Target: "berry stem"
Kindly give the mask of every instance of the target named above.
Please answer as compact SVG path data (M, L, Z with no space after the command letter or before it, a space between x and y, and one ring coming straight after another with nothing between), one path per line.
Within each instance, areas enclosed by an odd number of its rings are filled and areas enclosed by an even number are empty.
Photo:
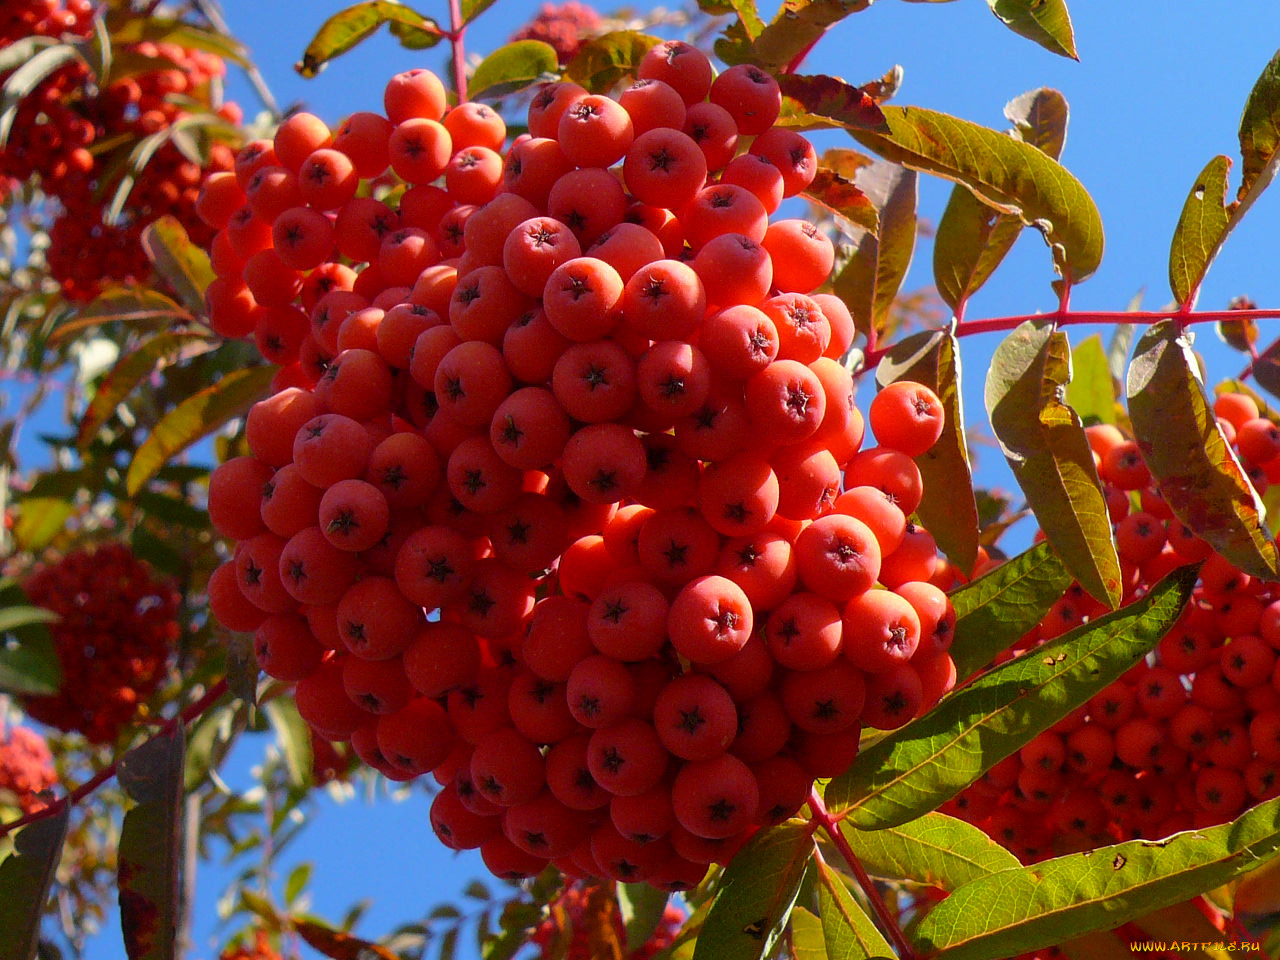
M467 101L467 84L465 62L465 24L462 19L461 0L449 0L450 28L448 35L452 53L451 58L455 91L459 103Z
M66 807L76 805L114 777L118 771L119 758L79 786L41 809L4 824L0 824L0 837L6 836L12 832L31 823L53 816ZM168 735L175 729L179 722L187 723L201 716L227 692L228 686L225 677L211 686L202 697L165 723L152 740Z
M811 820L825 831L849 867L877 917L881 927L887 934L901 960L916 960L916 954L847 840L841 832L837 821L827 810L821 796L814 786L808 796L808 804L812 813Z

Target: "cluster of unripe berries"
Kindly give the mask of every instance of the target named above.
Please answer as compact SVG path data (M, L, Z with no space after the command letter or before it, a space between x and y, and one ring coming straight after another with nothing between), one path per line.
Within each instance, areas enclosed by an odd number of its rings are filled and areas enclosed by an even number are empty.
M565 960L592 960L607 953L605 945L596 942L603 935L592 928L603 918L589 915L603 902L609 910L605 919L617 943L625 943L625 927L613 890L589 883L576 883L566 887L554 902L549 916L530 933L529 942L541 949L541 957L556 957ZM676 906L668 902L652 935L643 944L623 953L623 960L648 960L670 946L685 920L685 914Z
M29 716L60 729L79 732L95 743L113 743L139 707L164 678L166 665L180 632L177 617L180 598L171 584L153 578L150 569L123 544L103 544L91 549L78 549L36 571L25 581L25 592L32 603L56 613L60 619L49 625L62 669L62 686L55 695L26 697L23 704Z
M45 740L33 730L19 726L8 726L0 734L0 810L7 808L20 810L24 814L31 813L45 806L38 794L52 788L57 781L51 754Z
M211 100L210 85L225 72L225 63L216 55L170 43L145 41L121 46L116 52L158 60L156 67L98 86L81 60L74 60L59 68L20 102L0 163L0 203L21 183L38 182L45 195L58 202L47 255L50 273L70 300L89 300L107 280L145 280L152 270L139 242L143 229L160 216L173 215L180 219L198 242L207 243L213 234L193 213L201 181L207 171L230 169L234 154L227 144L213 143L204 166L189 160L172 142L160 145L136 179L118 223L104 224L104 210L114 191L104 180L112 168L113 152L98 149L122 137L130 141L166 130ZM88 37L92 31L93 5L87 0L17 0L0 15L0 49L28 36ZM241 112L233 103L217 110L228 121L238 124Z
M1205 561L1191 601L1177 625L1160 641L1157 650L1103 692L995 767L945 809L975 823L1027 862L1130 838L1155 838L1231 820L1245 808L1280 794L1280 588L1237 570L1177 520L1156 490L1135 443L1108 425L1087 428L1107 496L1128 603L1176 566ZM1247 395L1225 394L1218 397L1215 412L1255 484L1261 487L1280 469L1280 433ZM1075 585L1011 654L1029 649L1102 613L1102 607Z
M856 754L860 725L896 728L935 702L955 679L948 649L953 618L933 537L907 522L923 492L915 461L943 430L939 399L919 384L897 383L878 395L868 414L880 446L862 451L864 424L842 356L854 336L850 314L836 297L814 293L833 268L832 241L806 222L768 217L814 178L817 159L804 136L772 125L782 101L776 81L753 67L731 67L715 79L703 53L677 42L656 46L618 100L560 82L539 89L529 110L529 131L505 149L503 120L475 102L448 109L439 79L421 69L393 77L385 91L386 116L356 113L335 130L301 113L207 182L200 210L216 228L210 322L226 335L253 335L267 359L283 365L273 394L247 416L248 455L222 464L212 476L208 502L214 527L239 545L208 586L213 611L228 628L255 632L258 661L268 675L295 683L299 712L320 735L349 742L365 763L400 781L432 771L441 785L430 820L447 846L479 849L490 870L503 877L534 875L552 860L567 874L685 888L700 881L709 862L726 862L756 828L796 813L816 778L839 774ZM360 182L384 178L388 166L408 187L381 199L357 193Z

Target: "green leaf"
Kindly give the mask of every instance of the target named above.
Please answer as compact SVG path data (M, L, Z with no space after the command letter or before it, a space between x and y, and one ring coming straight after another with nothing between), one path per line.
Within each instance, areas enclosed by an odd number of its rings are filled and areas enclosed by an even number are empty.
M1256 866L1280 849L1280 798L1254 807L1228 824L1179 833L1159 841L1136 840L1047 860L973 881L936 906L917 926L914 938L924 951L944 960L971 960L1018 955L1093 931L1113 928L1157 909L1178 903L1222 884Z
M305 890L309 883L313 870L313 865L309 862L303 862L296 866L287 877L284 889L285 903L290 905L294 903Z
M130 751L120 760L119 781L135 805L125 814L118 847L118 894L124 943L129 960L177 960L181 915L184 818L183 814L184 758L185 736L181 723Z
M933 447L915 459L924 481L924 496L916 512L948 557L965 573L973 571L979 544L978 514L966 441L960 387L960 353L953 329L917 333L901 340L890 349L877 368L877 382L882 387L899 380L915 381L930 387L941 399L945 413L943 433Z
M0 91L0 150L4 149L22 102L56 71L70 62L78 60L84 62L82 53L73 45L60 43L50 46L46 46L36 52L10 73Z
M828 960L822 923L813 913L801 906L797 906L793 909L790 919L791 959L796 960Z
M126 488L130 496L136 494L170 458L193 444L235 417L241 415L268 390L275 368L260 366L231 372L209 387L189 397L162 418L135 454L126 476Z
M1086 425L1098 423L1116 424L1118 419L1116 411L1118 399L1116 382L1112 376L1106 350L1099 334L1094 334L1079 342L1072 351L1071 360L1072 377L1066 392L1067 403L1074 408Z
M56 536L64 531L66 522L75 512L75 506L67 500L55 497L27 496L18 501L17 518L12 532L15 543L20 549L31 552L37 551L48 545Z
M814 847L810 824L790 821L779 826L762 829L737 854L725 869L717 896L697 939L693 960L758 960L771 952L779 939L796 898Z
M1198 176L1186 200L1172 240L1169 261L1169 280L1174 297L1179 304L1186 303L1198 289L1213 259L1221 247L1230 226L1230 215L1226 205L1230 158L1220 155L1211 160Z
M624 928L626 949L630 952L639 950L652 936L663 916L669 899L668 893L644 883L628 884L619 882L616 886L616 897Z
M1060 399L1071 378L1069 344L1065 333L1029 320L1014 330L997 348L989 369L986 386L986 404L996 437L1045 534L1081 585L1094 597L1114 609L1122 597L1122 578L1105 499L1088 441L1077 413Z
M831 812L847 811L851 824L865 830L897 826L934 809L1115 680L1154 647L1181 614L1197 578L1198 567L1182 567L1155 584L1144 598L1115 612L1103 616L999 666L945 697L935 708L862 751L846 773L829 784L824 797Z
M647 52L661 41L658 37L630 30L609 32L601 36L590 39L581 46L565 68L565 77L591 91L610 89L621 80L632 75Z
M883 107L887 133L848 127L852 137L891 161L963 184L988 205L1042 231L1050 246L1057 271L1078 283L1097 271L1105 245L1098 207L1078 180L1057 162L1032 145L961 119L918 107Z
M1277 51L1264 69L1246 101L1239 130L1239 138L1242 160L1242 182L1236 198L1246 209L1273 178L1280 160L1280 51Z
M95 437L99 429L137 386L145 381L162 365L172 361L187 344L203 339L196 335L183 333L163 333L149 339L132 352L120 358L99 384L78 426L77 433L77 445L83 451Z
M285 759L292 785L304 789L311 785L313 760L309 728L298 712L295 702L290 698L277 697L266 702L262 708L276 734L277 740Z
M464 24L468 24L474 20L489 8L496 0L461 0L461 5L462 19Z
M819 912L828 960L863 960L867 958L896 958L894 951L856 901L841 878L822 861L816 863Z
M729 4L738 15L743 31L750 40L755 41L764 31L766 26L760 16L754 0L728 0Z
M468 84L468 95L473 99L486 96L498 98L523 89L535 83L552 79L557 76L558 60L555 49L545 42L534 40L519 40L498 48L478 65Z
M992 12L1014 32L1039 44L1047 50L1072 59L1078 60L1070 17L1064 0L987 0Z
M58 620L57 613L31 605L21 586L6 577L0 580L0 690L19 695L39 696L55 694L61 688L62 676L60 660L47 624Z
M198 314L203 311L205 290L216 277L207 254L190 240L180 221L171 216L164 216L152 222L141 232L141 245L160 277L174 289L191 314Z
M1180 331L1175 321L1168 320L1153 325L1138 342L1128 377L1129 412L1140 451L1172 512L1188 527L1241 570L1265 580L1277 579L1277 547L1261 523L1262 504L1221 430L1205 397L1189 334Z
M393 32L402 43L415 49L425 49L438 43L444 37L437 23L406 6L387 0L369 0L351 6L334 15L324 22L305 50L301 59L295 66L295 70L305 78L314 78L328 61L350 50L377 31L385 23L392 24Z
M807 75L783 74L777 78L782 92L808 113L849 129L886 130L883 109L866 91L839 78L823 75Z
M219 32L203 29L177 18L152 15L144 18L122 10L108 14L107 20L111 39L116 48L148 40L157 44L163 42L211 53L245 68L251 65L245 46L235 38Z
M4 937L0 938L0 960L34 960L40 941L41 920L60 859L66 835L71 806L63 803L56 812L45 818L31 823L13 834L13 850L0 864L0 888L5 894L0 900L0 930L4 930Z
M842 833L870 875L892 881L913 881L952 891L971 881L1001 870L1019 867L1020 863L1016 857L978 828L964 821L934 811L900 825L873 831L858 830L846 821L841 824Z
M871 6L873 0L785 0L772 22L759 31L750 48L751 57L762 65L772 67L783 67L819 40L831 26L850 15L864 10Z

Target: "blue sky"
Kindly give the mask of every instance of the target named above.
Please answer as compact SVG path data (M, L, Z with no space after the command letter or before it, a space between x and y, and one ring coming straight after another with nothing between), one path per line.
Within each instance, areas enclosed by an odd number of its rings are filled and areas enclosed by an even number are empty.
M1146 308L1166 305L1168 242L1193 178L1216 152L1235 156L1239 113L1253 81L1280 43L1274 0L1223 0L1211 5L1149 0L1107 3L1078 0L1072 5L1081 64L1055 56L1004 29L980 0L934 3L881 2L837 27L812 53L806 68L862 83L901 63L906 77L897 102L922 105L1002 129L1005 102L1036 86L1057 87L1073 108L1064 162L1088 188L1100 207L1107 232L1107 254L1098 275L1074 290L1076 309L1121 310L1143 288ZM476 855L456 856L437 844L429 829L424 798L401 803L353 801L338 808L325 798L307 834L281 863L281 877L296 860L314 860L314 910L336 918L358 899L374 900L358 931L374 938L445 899L459 899L467 880L483 871ZM385 32L334 63L315 80L305 81L291 70L310 36L326 16L348 4L328 0L223 0L232 31L246 43L282 105L297 101L332 123L354 110L380 109L382 83L393 73L416 65L444 69L444 48L423 53L403 52ZM1202 292L1201 308L1220 309L1236 294L1249 294L1264 306L1280 305L1280 272L1276 268L1280 190L1274 190L1257 204L1217 262ZM970 319L1053 309L1050 254L1037 234L1027 230L1004 265L970 307ZM501 0L468 31L469 50L490 51L537 9L531 0ZM981 382L998 336L966 339L963 349L969 424L984 423ZM227 876L218 868L204 868L197 883L197 957L209 958L216 922L214 904ZM1235 374L1244 363L1203 327L1197 344L1205 353L1212 379ZM920 215L936 225L951 185L925 178L921 188ZM249 786L249 769L264 741L260 737L239 750L227 776L233 786ZM1013 487L996 450L980 453L982 483ZM918 249L906 289L932 283L929 250ZM89 960L116 960L119 940L104 935L90 948ZM232 76L229 93L253 115L255 98L241 78ZM417 9L445 21L448 9L437 0ZM835 134L823 138L822 147L842 143ZM1091 331L1077 327L1073 343Z

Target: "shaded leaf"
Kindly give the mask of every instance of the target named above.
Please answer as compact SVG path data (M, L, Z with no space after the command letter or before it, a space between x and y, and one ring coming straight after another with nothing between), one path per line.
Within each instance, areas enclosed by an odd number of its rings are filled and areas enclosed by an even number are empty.
M1018 218L1000 213L980 200L967 189L958 186L953 188L937 228L933 250L934 281L940 297L955 311L983 286L1011 249L1021 232L1023 225Z
M186 739L181 723L129 752L120 760L119 781L135 805L125 814L119 841L118 890L123 936L128 960L176 960L182 912L184 748Z
M862 751L845 774L829 783L824 797L831 812L847 811L851 824L865 830L901 825L940 805L1115 680L1155 646L1180 615L1198 575L1198 567L1182 567L1156 583L1143 599L1088 623L995 668L944 698L935 708Z
M1237 351L1248 354L1255 348L1259 335L1259 328L1256 320L1252 318L1248 318L1240 320L1217 320L1214 325L1216 333L1223 342Z
M1198 176L1186 200L1171 243L1169 262L1169 281L1175 300L1180 304L1186 303L1198 289L1213 259L1221 247L1230 226L1230 216L1226 204L1230 158L1220 155L1211 160Z
M190 240L180 221L171 216L164 216L152 222L143 230L140 241L141 245L160 277L174 289L183 303L192 314L200 313L204 307L204 292L215 277L208 255Z
M786 74L777 78L783 94L793 100L807 112L847 128L885 129L883 109L867 92L839 78L823 75L804 75Z
M135 350L119 359L113 368L99 384L77 428L77 444L82 451L92 441L99 429L137 386L147 380L156 369L176 357L183 347L202 338L194 334L164 333L147 340Z
M863 960L867 958L885 958L893 960L896 954L854 898L841 878L822 861L816 861L819 912L828 960Z
M1004 115L1014 126L1009 132L1011 136L1035 147L1053 159L1059 159L1064 148L1069 120L1069 107L1065 97L1061 92L1052 88L1045 87L1027 91L1007 103L1004 109Z
M262 708L275 733L286 763L291 784L295 787L305 789L312 784L313 758L310 729L302 719L292 698L278 697L264 703Z
M669 894L646 883L627 884L619 882L616 886L616 897L625 932L625 948L630 952L639 950L652 936L662 918L668 902Z
M90 327L112 322L124 322L147 326L166 325L170 322L189 322L194 318L174 300L156 291L141 287L112 286L106 289L94 300L77 311L73 318L55 327L49 338L50 345L59 344Z
M950 596L957 619L953 643L949 652L955 663L958 677L962 680L984 666L1038 623L1053 603L1060 599L1074 579L1048 543L1040 543L953 592Z
M0 579L0 690L20 695L38 696L55 694L61 686L62 676L60 660L47 624L58 619L57 613L32 605L20 586L13 579Z
M61 856L70 814L70 805L63 803L55 813L27 825L12 835L14 849L0 864L0 889L5 893L0 899L0 929L5 933L0 939L0 960L33 960L39 946L41 920Z
M877 368L877 381L882 387L899 380L915 381L930 387L942 401L945 417L943 432L932 448L915 458L924 483L924 495L916 512L944 552L966 574L972 572L976 561L979 542L978 514L966 441L960 387L960 354L953 329L917 333L901 340L890 349Z
M994 14L1014 32L1037 43L1049 51L1078 60L1070 17L1064 0L988 0L988 4Z
M1242 160L1242 182L1237 194L1238 200L1246 209L1274 177L1280 158L1280 51L1276 52L1262 72L1250 93L1243 112L1239 132L1239 138Z
M756 960L769 954L777 943L793 906L813 850L812 827L804 822L790 821L779 826L762 829L735 856L725 870L714 902L698 937L693 956L696 960Z
M883 107L887 133L848 127L850 134L863 145L902 165L961 183L990 206L1042 231L1051 248L1057 271L1078 283L1091 275L1100 264L1104 243L1101 219L1096 205L1080 182L1061 165L1031 145L970 122L920 107Z
M1060 857L973 881L936 906L919 924L913 937L923 949L947 960L969 960L1027 952L1096 930L1109 929L1162 907L1172 905L1223 883L1259 864L1262 859L1280 850L1280 798L1254 807L1227 824L1175 834L1160 841L1136 840Z
M608 90L621 80L634 74L642 58L652 47L661 42L660 38L647 34L629 30L611 32L589 40L581 46L565 68L565 77L590 90Z
M350 50L377 31L385 23L391 24L395 35L405 45L415 49L424 49L433 46L443 38L442 32L435 21L420 14L408 7L388 0L369 0L350 6L326 20L304 51L302 58L294 67L305 78L314 78L328 61Z
M900 825L880 830L862 831L843 821L841 829L856 855L871 875L893 881L914 881L952 891L977 878L1006 869L1020 867L1018 859L981 830L969 823L935 811Z
M0 150L4 149L22 103L29 96L50 76L65 65L77 60L84 62L82 53L73 45L58 43L38 50L9 74L0 90Z
M1117 390L1100 334L1094 334L1079 342L1072 351L1071 358L1072 377L1066 391L1066 401L1078 414L1086 426L1098 423L1116 424Z
M1262 504L1230 445L1226 441L1203 391L1198 366L1191 349L1191 334L1180 332L1175 321L1165 320L1154 325L1139 339L1128 377L1129 412L1138 446L1166 502L1180 521L1241 570L1265 580L1276 579L1277 548L1261 523Z
M209 434L233 418L242 414L266 392L274 375L274 368L261 366L231 372L209 387L186 399L161 419L134 455L126 477L126 490L133 496L170 458Z
M1071 378L1069 345L1066 334L1030 320L1017 327L996 349L986 381L986 403L995 435L1046 536L1085 590L1114 610L1122 595L1122 578L1104 495L1088 441L1077 413L1060 399Z
M395 954L383 947L329 927L316 921L300 918L292 918L291 924L300 937L311 947L332 960L401 960Z
M780 10L772 22L762 29L751 46L752 58L765 66L780 67L787 65L798 55L808 49L834 24L854 13L860 12L871 6L873 0L784 0Z
M876 282L873 309L873 320L876 330L882 330L912 260L917 232L916 210L919 179L914 172L897 165L878 161L859 170L856 179L878 211Z
M201 28L179 18L153 15L141 17L122 9L108 13L107 20L111 41L117 48L143 41L171 43L185 48L202 50L244 67L250 66L250 60L243 44L235 38L222 33Z
M534 40L518 40L498 48L478 65L468 84L468 94L472 99L486 96L498 98L525 88L535 83L555 79L558 69L558 59L555 49L545 42Z

